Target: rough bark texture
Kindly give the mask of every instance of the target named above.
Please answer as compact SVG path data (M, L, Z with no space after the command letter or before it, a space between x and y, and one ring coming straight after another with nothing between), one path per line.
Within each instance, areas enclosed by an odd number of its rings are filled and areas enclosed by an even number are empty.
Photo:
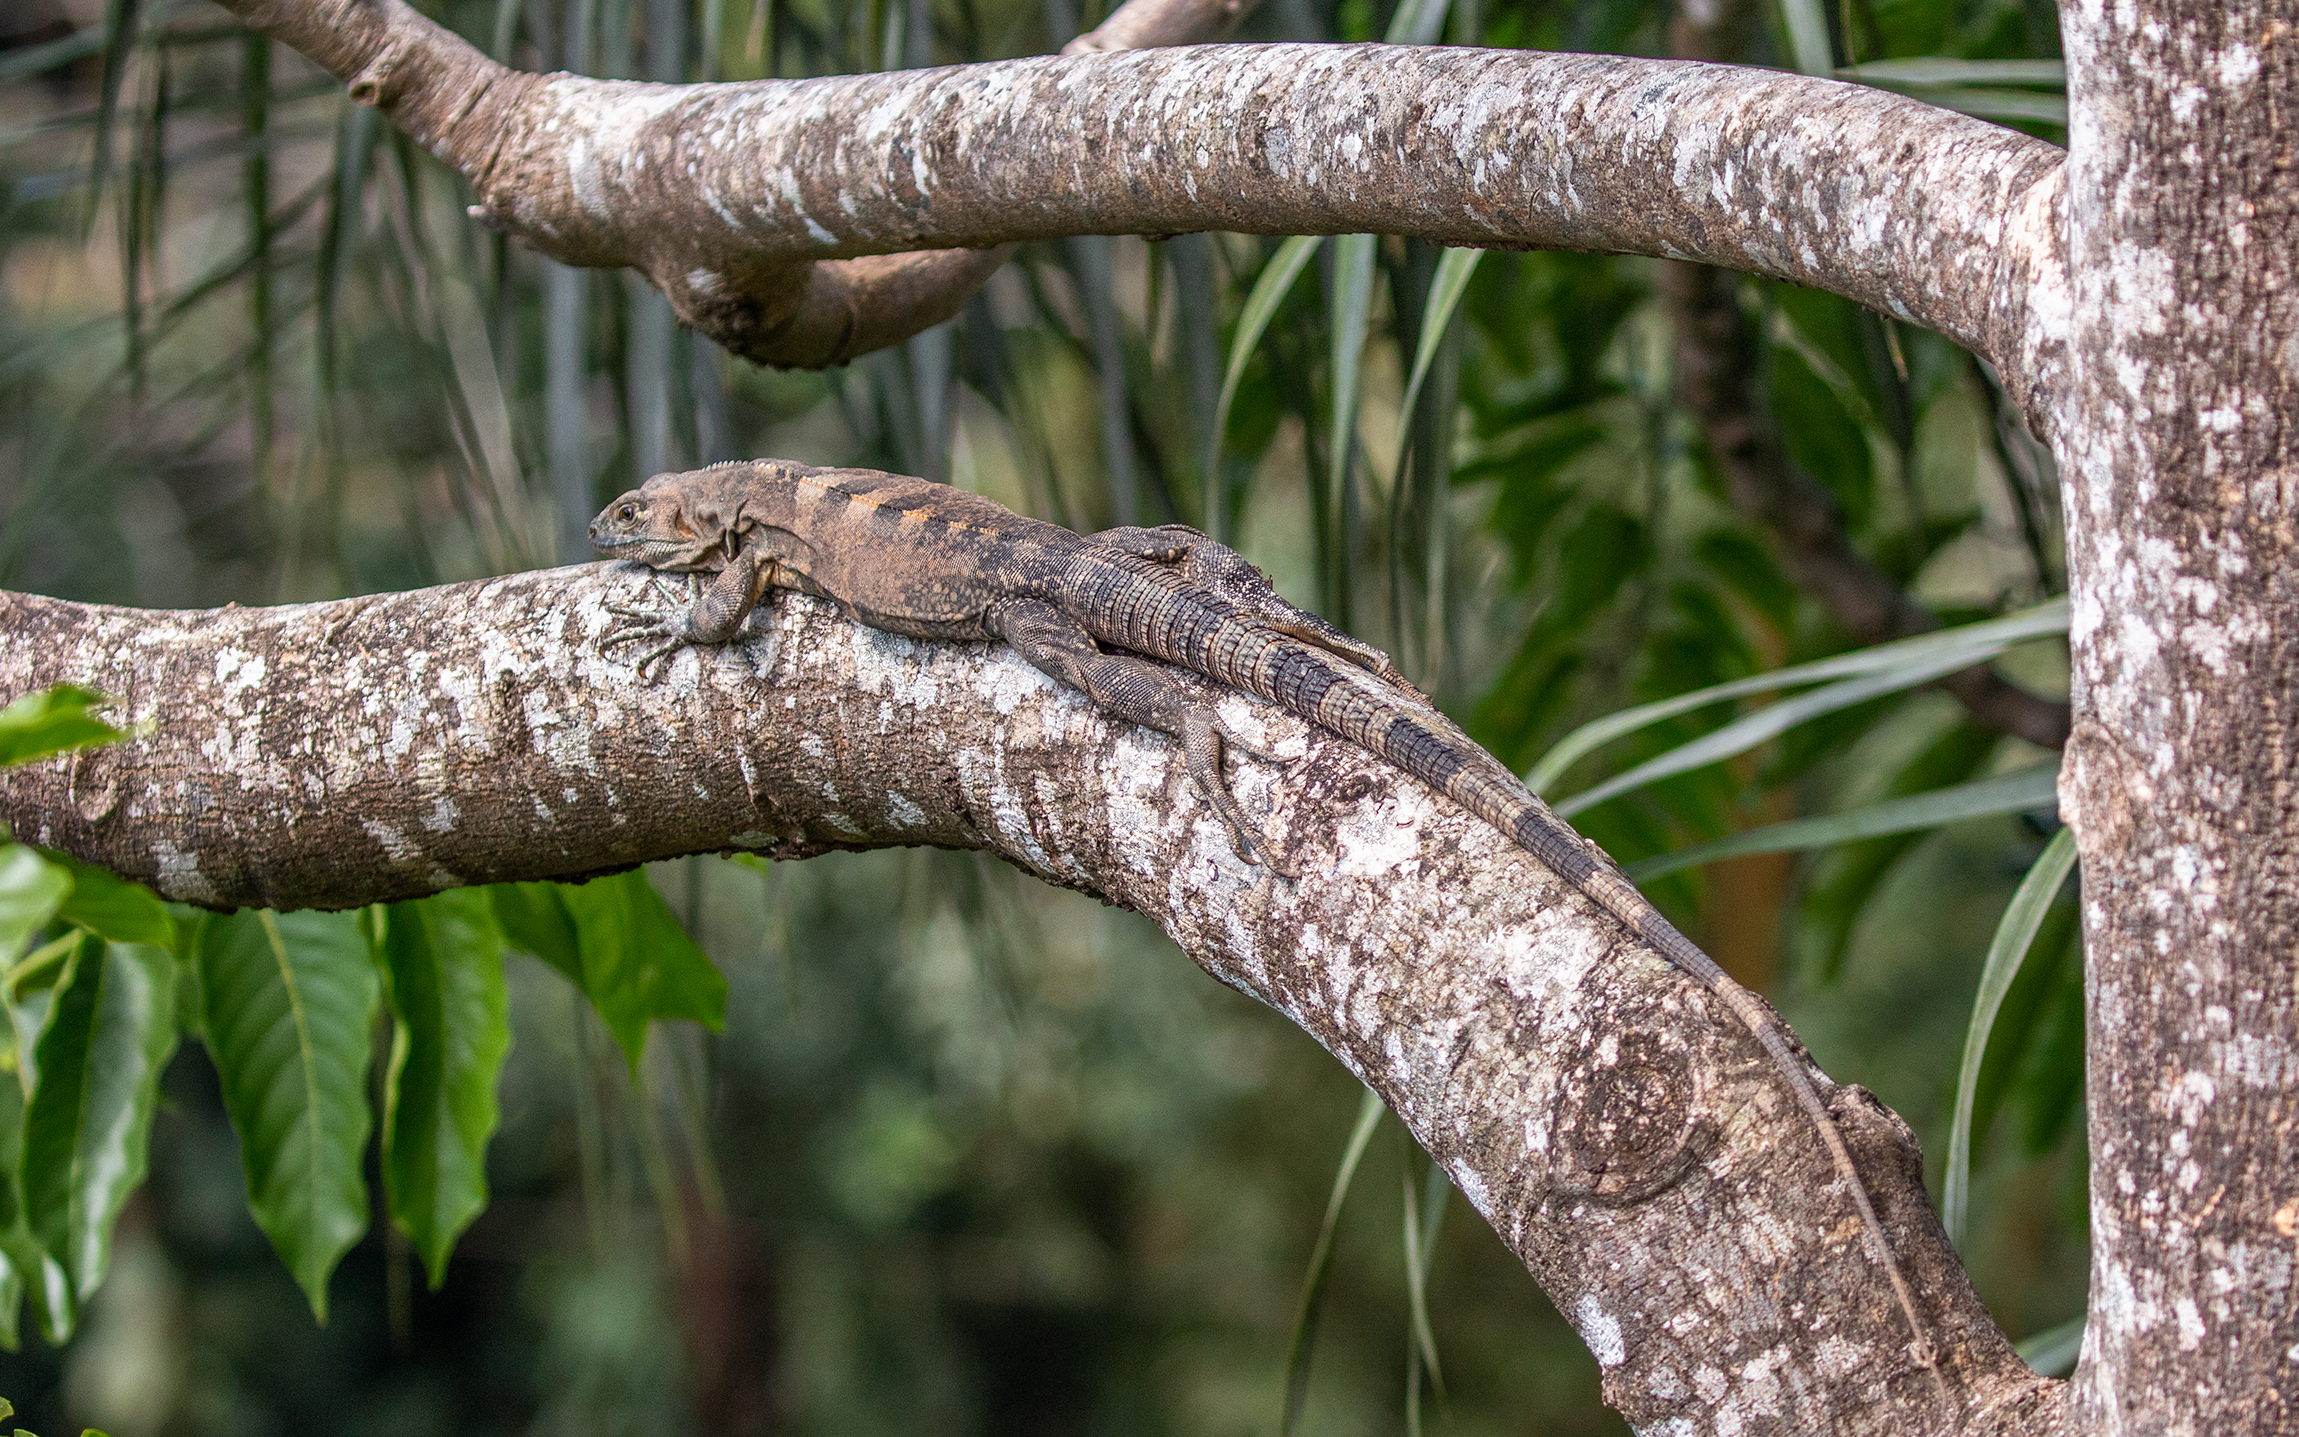
M2075 289L2065 323L2066 384L2050 435L2062 467L2073 607L2075 731L2060 790L2081 842L2087 960L2093 1264L2090 1321L2075 1403L2081 1428L2106 1434L2299 1433L2299 787L2299 173L2299 14L2290 3L2129 0L2062 8L2072 92L2065 263Z
M786 597L723 650L683 652L659 686L598 651L610 603L639 597L644 571L596 566L316 606L163 614L0 596L0 690L72 679L120 694L148 738L0 775L0 813L24 835L97 859L195 903L338 906L414 896L456 884L589 873L673 853L743 848L796 856L832 848L918 843L985 848L1036 874L1150 913L1207 971L1296 1020L1381 1093L1578 1325L1605 1370L1607 1398L1645 1430L1681 1433L1934 1433L2016 1429L2014 1414L2052 1404L2052 1389L2020 1364L1973 1294L1924 1198L1913 1139L1864 1092L1820 1083L1856 1155L1940 1351L1942 1386L1909 1360L1907 1330L1809 1123L1746 1030L1703 991L1487 825L1354 748L1234 694L1218 700L1224 721L1291 761L1234 765L1234 789L1308 875L1290 884L1241 862L1166 739L1107 718L1000 647L915 643L857 627L824 604Z
M1200 46L790 82L672 86L510 72L395 0L228 0L228 9L312 57L470 179L492 220L563 263L639 268L667 293L684 322L744 353L774 342L801 312L843 313L844 300L814 304L790 277L807 261L1096 233L1403 233L1451 244L1588 248L1698 259L1827 288L1944 332L1991 358L2024 395L2035 250L2052 236L2012 219L2047 211L2063 155L2043 142L1878 90L1763 71L1609 57L1381 46Z

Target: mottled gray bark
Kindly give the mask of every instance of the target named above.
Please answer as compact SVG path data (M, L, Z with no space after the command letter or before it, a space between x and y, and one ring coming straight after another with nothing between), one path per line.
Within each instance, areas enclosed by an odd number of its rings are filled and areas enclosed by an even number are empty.
M2089 1328L2073 1408L2082 1429L2106 1434L2299 1433L2299 170L2299 9L2263 0L2129 0L2063 7L2071 108L2065 260L2074 301L2063 315L2065 365L2048 435L2062 468L2073 613L2075 729L2060 792L2081 844L2087 965L2093 1265Z
M1813 1128L1747 1031L1700 988L1488 826L1368 755L1242 696L1218 698L1224 722L1287 760L1233 763L1234 791L1307 875L1287 883L1240 861L1168 739L1108 718L999 647L923 644L859 628L826 605L787 596L723 650L684 652L657 686L599 651L609 604L641 597L644 571L598 566L295 608L161 614L0 595L0 692L69 680L120 694L147 737L0 775L0 812L23 836L64 847L198 903L339 906L416 896L459 884L592 873L670 854L736 848L796 856L837 848L920 843L986 849L1029 871L1150 914L1212 975L1284 1011L1379 1091L1579 1326L1605 1370L1607 1399L1651 1432L1937 1433L1988 1430L2001 1413L2048 1402L2051 1388L2021 1366L1971 1291L1924 1196L1908 1130L1863 1092L1817 1081L1855 1153L1939 1352L1938 1378L1910 1360L1909 1334Z

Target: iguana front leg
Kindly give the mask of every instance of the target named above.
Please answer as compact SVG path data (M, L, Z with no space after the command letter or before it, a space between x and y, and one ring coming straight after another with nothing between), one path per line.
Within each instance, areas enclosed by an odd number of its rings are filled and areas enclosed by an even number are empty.
M716 645L731 639L763 595L773 561L761 546L746 546L709 580L687 610L606 605L614 619L601 643L607 651L626 645L647 645L635 663L641 679L657 682L679 649L692 645ZM652 581L648 587L660 592Z

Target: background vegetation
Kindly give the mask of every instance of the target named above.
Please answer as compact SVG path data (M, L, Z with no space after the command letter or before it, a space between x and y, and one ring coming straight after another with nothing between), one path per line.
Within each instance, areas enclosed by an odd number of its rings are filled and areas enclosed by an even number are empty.
M1805 817L1830 819L1652 879L1651 891L1739 976L1773 994L1831 1074L1869 1085L1916 1127L1941 1177L1973 1013L1994 1025L1967 1075L1973 1173L1964 1251L2008 1330L2064 1342L2083 1298L2080 987L2068 897L2040 878L1989 956L2008 902L2049 837L2048 754L1983 732L1931 690L1941 644L1857 658L1784 689L1760 677L1845 652L1847 640L1783 575L1769 535L1735 514L1672 385L1673 343L1650 262L1567 254L1451 254L1397 240L1086 239L1026 248L956 323L836 373L781 375L729 361L675 329L660 298L628 276L560 270L471 225L456 181L301 61L189 0L15 0L0 31L0 585L162 608L320 599L584 558L579 526L603 498L657 470L754 453L932 474L1076 527L1182 519L1236 542L1293 596L1387 647L1481 740L1558 797L1637 774L1574 821L1632 864ZM39 1144L6 1152L22 1232L0 1246L0 1297L27 1314L0 1386L34 1429L155 1433L1240 1433L1276 1429L1296 1390L1300 1431L1617 1432L1578 1340L1390 1122L1374 1129L1337 1224L1307 1387L1298 1387L1302 1295L1362 1091L1297 1031L1195 971L1149 925L966 854L892 852L786 864L686 859L617 886L490 895L332 920L175 914L147 933L95 900L153 917L87 873L3 925L19 1133L35 1134L75 996L100 970L182 974L169 1010L136 1030L156 1086L121 1099L151 1176L118 1182L70 1246L41 1227ZM1842 502L1858 547L1950 621L2029 611L2061 588L2053 488L1968 355L1824 295L1748 280L1768 411L1791 458ZM791 76L1041 53L1099 17L1053 0L433 0L422 7L518 65L659 78ZM1789 0L1751 33L1751 61L1858 74L2058 137L2051 5L2036 0ZM348 1124L337 1243L265 1235L325 1195L270 1186L221 987L269 953L348 983L335 1080ZM1245 38L1381 38L1665 55L1668 6L1638 0L1266 0ZM410 983L464 983L503 1068L447 1078L436 1150L486 1156L427 1207L403 1157L427 1040ZM1731 682L1739 696L1677 707L1575 757L1553 745L1591 719ZM2048 607L2001 661L2039 692L2065 683ZM89 1300L42 1296L46 1262Z

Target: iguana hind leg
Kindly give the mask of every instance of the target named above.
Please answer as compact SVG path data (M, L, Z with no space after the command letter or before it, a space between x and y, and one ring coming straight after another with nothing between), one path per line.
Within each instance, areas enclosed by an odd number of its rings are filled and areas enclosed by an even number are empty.
M1271 585L1265 574L1240 554L1185 525L1173 524L1151 528L1133 527L1114 528L1092 535L1093 540L1155 563L1175 565L1185 580L1219 595L1268 628L1367 669L1401 687L1409 687L1389 655L1284 599Z
M1275 757L1230 733L1211 709L1188 695L1163 666L1138 657L1103 652L1080 624L1051 603L1024 601L1000 605L989 614L987 626L1034 666L1060 683L1082 692L1110 713L1178 739L1191 778L1228 827L1233 847L1242 859L1263 864L1287 878L1295 876L1236 802L1222 775L1222 754L1225 744L1266 760Z

